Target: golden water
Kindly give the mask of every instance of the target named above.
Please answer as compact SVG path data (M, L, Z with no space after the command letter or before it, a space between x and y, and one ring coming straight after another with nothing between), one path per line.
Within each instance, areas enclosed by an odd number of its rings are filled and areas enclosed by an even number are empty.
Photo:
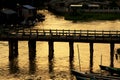
M29 61L28 54L28 42L26 41L19 41L19 53L18 60L14 61L14 62L13 66L12 63L8 61L9 51L8 46L8 42L4 41L1 41L0 44L0 80L75 80L74 75L73 77L70 73L70 69L73 68L77 70L79 70L79 66L78 55L77 45L79 45L80 58L81 70L82 71L89 71L89 53L90 55L89 48L89 43L74 43L74 59L73 63L70 63L69 60L69 43L67 42L54 42L54 58L52 62L49 62L48 59L48 42L40 41L37 42L36 55L36 60L32 62ZM67 21L63 19L65 18L58 16L56 16L46 10L43 10L39 12L41 12L45 14L46 18L44 22L41 22L37 24L34 28L43 29L57 29L84 30L120 30L120 22L119 20L109 21L97 21L81 22L77 22ZM105 44L99 43L101 44L95 43L94 46L94 60L93 71L96 72L100 72L99 65L101 62L101 54L102 56L102 64L105 65L110 65L110 44ZM120 67L120 59L118 60L115 59L114 62L114 66L116 67ZM120 47L120 44L115 44L115 50Z

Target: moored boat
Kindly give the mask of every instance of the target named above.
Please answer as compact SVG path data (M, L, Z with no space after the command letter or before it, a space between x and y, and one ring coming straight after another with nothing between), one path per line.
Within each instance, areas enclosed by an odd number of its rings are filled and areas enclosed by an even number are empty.
M78 80L120 80L120 77L110 76L105 76L100 74L88 73L84 73L73 70L72 69L72 73L76 78Z
M107 71L112 74L115 74L113 73L120 75L120 68L116 68L107 66L100 65L100 69L103 70Z
M118 7L111 7L107 6L107 7L105 6L110 4L104 4L104 6L102 2L101 4L99 3L100 4L96 3L91 3L93 2L89 3L86 2L86 3L73 4L69 5L68 12L65 17L65 19L70 20L113 20L120 19L120 14L119 16L120 12L120 8Z

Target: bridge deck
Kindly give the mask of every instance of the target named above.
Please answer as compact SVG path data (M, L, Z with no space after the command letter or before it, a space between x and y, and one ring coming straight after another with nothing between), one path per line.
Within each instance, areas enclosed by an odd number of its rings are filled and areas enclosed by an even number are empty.
M120 31L110 31L94 30L59 30L55 29L57 30L43 29L15 29L11 30L7 29L5 29L1 31L0 38L1 41L8 41L10 39L17 39L21 41L28 41L30 39L36 39L38 41L47 41L51 40L56 41L61 41L68 42L66 41L82 42L89 42L104 43L108 43L112 42L116 43L120 43Z

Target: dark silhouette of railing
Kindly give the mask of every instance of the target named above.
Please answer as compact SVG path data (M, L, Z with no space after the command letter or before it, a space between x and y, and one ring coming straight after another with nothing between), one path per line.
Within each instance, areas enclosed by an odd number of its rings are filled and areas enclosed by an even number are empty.
M108 43L112 42L119 43L120 41L120 31L112 31L96 30L59 30L55 29L57 30L53 29L52 30L50 29L15 29L11 30L7 29L5 29L1 31L0 40L5 40L14 39L23 40L36 39L38 41L47 41L51 40L56 41L67 41L82 42L99 42L97 43L101 42L104 43L104 42Z

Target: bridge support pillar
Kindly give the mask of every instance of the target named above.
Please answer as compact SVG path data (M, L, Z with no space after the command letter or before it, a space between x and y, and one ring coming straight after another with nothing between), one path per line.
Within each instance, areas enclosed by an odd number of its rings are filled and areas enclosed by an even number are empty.
M9 40L9 60L15 60L13 59L18 57L18 40Z
M69 53L70 56L69 57L70 59L68 60L73 61L74 53L74 42L69 42L69 51L70 55Z
M49 47L49 55L48 58L49 56L49 61L53 59L54 55L54 45L53 41L49 41L48 43Z
M114 43L110 43L110 67L114 67Z
M94 71L93 70L93 54L94 50L93 47L93 43L91 41L90 46L90 72Z
M28 41L29 53L29 60L34 60L36 56L36 40L33 39L32 41L32 39Z

